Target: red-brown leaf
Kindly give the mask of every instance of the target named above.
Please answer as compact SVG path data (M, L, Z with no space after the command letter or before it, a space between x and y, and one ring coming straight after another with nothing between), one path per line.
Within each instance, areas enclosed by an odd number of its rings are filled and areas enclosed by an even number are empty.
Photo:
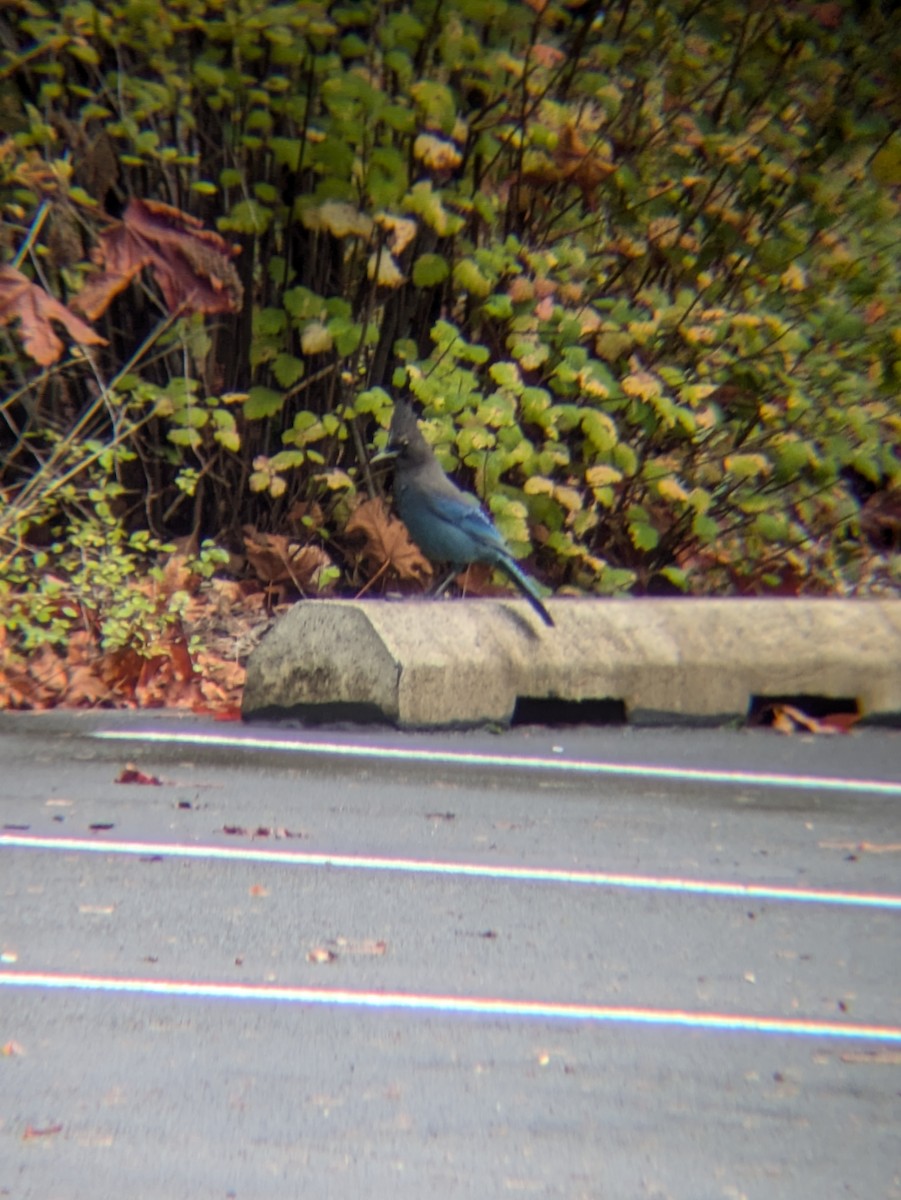
M378 569L383 569L387 564L399 579L405 581L425 582L431 576L431 566L412 541L403 523L389 514L380 497L361 502L346 523L345 532L348 536L360 535L365 538L363 557Z
M52 322L56 321L64 326L72 340L85 345L105 345L106 341L68 308L12 266L0 264L0 325L6 326L16 319L20 322L18 331L27 354L41 366L48 366L59 359L64 349L63 343L53 328Z
M151 269L169 311L216 313L240 311L243 300L243 288L231 259L241 251L211 230L204 229L200 220L169 205L132 198L120 220L102 233L93 257L102 270L91 278L72 304L92 319L97 319L115 298L146 268Z
M162 786L162 781L157 777L153 775L149 775L139 770L132 764L127 764L120 773L114 782L122 784L134 784L152 786Z
M244 526L244 540L247 557L258 578L265 584L291 583L301 592L317 585L323 569L331 565L331 559L321 547L314 545L304 546L284 535L263 533L250 526Z

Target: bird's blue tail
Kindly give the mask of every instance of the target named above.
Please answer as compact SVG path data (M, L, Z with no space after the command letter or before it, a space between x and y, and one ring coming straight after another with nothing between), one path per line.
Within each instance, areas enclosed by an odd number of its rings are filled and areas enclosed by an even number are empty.
M513 560L504 556L497 556L496 565L501 568L528 601L547 626L554 627L554 622L541 600L535 582L525 575Z

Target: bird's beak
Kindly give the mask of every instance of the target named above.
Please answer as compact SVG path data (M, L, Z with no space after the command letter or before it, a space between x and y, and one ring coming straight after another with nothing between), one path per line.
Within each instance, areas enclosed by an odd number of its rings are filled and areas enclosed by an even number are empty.
M393 462L398 456L401 450L397 447L394 447L389 443L370 460L370 465L376 465L387 462Z

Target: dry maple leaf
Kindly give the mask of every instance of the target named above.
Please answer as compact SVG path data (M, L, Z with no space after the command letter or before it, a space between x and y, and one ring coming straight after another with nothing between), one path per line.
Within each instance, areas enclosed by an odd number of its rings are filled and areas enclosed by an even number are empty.
M26 353L41 366L48 366L58 360L64 349L64 344L53 329L53 320L63 325L73 340L84 345L105 345L106 341L68 308L12 266L0 264L0 325L6 326L18 318L20 323L19 331Z
M74 665L69 674L68 683L64 699L67 706L82 707L93 707L110 701L114 698L109 688L97 674L93 666L83 663Z
M412 541L403 523L388 513L382 499L376 498L361 502L346 523L345 533L350 536L361 535L366 538L362 556L379 570L390 568L401 581L426 582L431 575L431 566Z
M313 545L303 546L284 535L263 533L248 525L243 527L245 550L249 561L258 578L265 584L291 583L302 592L312 587L317 589L324 569L332 565L328 554L320 547Z
M92 258L103 270L90 278L72 304L91 319L97 319L114 299L145 268L151 269L169 310L207 313L238 312L243 302L243 287L231 259L241 251L213 231L204 229L198 219L170 205L132 198L121 219L101 234Z

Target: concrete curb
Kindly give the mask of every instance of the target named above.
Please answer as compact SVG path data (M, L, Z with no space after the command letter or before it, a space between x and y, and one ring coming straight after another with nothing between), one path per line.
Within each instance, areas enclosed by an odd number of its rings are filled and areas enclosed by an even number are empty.
M585 600L560 598L548 603L557 628L545 628L524 602L488 600L314 601L298 603L280 620L249 658L242 710L245 719L293 716L323 720L379 720L407 728L478 725L487 722L509 723L518 698L622 702L629 720L638 723L684 722L719 723L746 716L752 696L821 696L856 700L867 719L896 720L901 716L901 600L649 599Z

